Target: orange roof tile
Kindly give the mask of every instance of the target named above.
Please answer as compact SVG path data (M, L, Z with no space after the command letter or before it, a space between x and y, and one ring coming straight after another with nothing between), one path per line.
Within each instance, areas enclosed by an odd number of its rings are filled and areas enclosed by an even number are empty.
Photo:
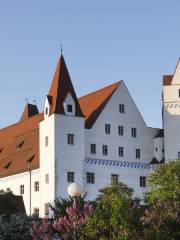
M100 114L107 103L108 102L115 91L121 84L124 81L119 81L113 84L96 91L84 96L79 98L78 100L83 113L86 119L85 124L86 128L91 128L94 123L97 119Z

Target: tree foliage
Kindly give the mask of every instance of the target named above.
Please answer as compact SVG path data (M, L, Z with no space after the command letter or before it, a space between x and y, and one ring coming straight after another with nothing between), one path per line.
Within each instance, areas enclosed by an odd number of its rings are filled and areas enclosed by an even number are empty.
M92 215L89 219L86 226L86 239L99 240L130 240L137 239L136 228L137 213L139 208L138 202L132 200L132 196L133 190L129 188L125 185L121 183L117 183L100 190L100 193L96 200L97 202L97 207Z
M152 206L145 210L145 211L141 219L141 221L144 227L143 228L143 235L142 239L145 240L179 240L180 238L180 204L176 202L170 201L161 200L157 200Z
M145 201L152 204L156 202L158 199L164 201L175 201L179 202L180 200L180 160L175 160L177 161L172 161L166 164L159 165L155 171L149 176L148 181L150 188L150 189L145 195Z

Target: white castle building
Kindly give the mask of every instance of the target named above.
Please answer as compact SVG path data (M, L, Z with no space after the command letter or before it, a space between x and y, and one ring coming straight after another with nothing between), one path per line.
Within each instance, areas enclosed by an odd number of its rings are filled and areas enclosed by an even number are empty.
M83 192L87 192L87 199L94 199L97 195L99 189L108 185L113 181L121 181L134 189L134 196L141 197L147 189L146 182L146 178L151 171L160 163L180 157L180 63L178 64L174 75L164 76L163 85L163 119L164 135L162 129L151 128L146 125L124 82L120 81L79 98L77 97L70 78L63 56L61 56L59 60L49 92L45 99L44 111L40 114L36 105L27 104L19 121L13 125L0 129L0 190L10 190L16 195L22 195L23 197L27 214L38 214L42 217L48 214L48 204L58 197L67 198L67 188L71 182L76 182L82 186Z

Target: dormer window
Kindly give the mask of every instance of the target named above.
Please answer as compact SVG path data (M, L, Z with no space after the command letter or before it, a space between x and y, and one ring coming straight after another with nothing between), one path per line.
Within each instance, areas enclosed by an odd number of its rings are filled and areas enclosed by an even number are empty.
M65 115L71 116L75 116L75 103L73 98L69 92L64 100L63 107L64 107L64 111Z
M19 151L21 147L22 147L25 141L23 141L17 145L17 150Z
M30 165L32 161L33 160L35 155L31 156L27 161L27 164Z
M8 171L7 170L10 166L11 165L11 161L7 163L4 167L4 171Z
M71 104L67 104L67 111L68 113L72 113L72 110L73 108Z

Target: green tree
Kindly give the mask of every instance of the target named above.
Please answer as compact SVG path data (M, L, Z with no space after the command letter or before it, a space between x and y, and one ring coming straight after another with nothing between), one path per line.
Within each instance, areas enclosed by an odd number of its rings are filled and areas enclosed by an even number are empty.
M168 201L175 201L179 202L180 200L180 160L175 160L177 161L172 161L166 164L159 165L155 171L149 176L148 181L148 182L150 189L145 195L145 202L152 204L156 202L157 200Z
M121 183L117 183L107 187L100 190L100 193L96 200L97 206L90 218L88 220L86 227L85 226L86 238L88 240L130 240L137 239L137 230L139 225L138 222L139 216L138 218L139 202L137 201L133 201L132 198L133 190L129 188L125 185Z
M150 190L145 194L145 201L148 205L141 219L143 226L143 235L142 240L173 240L180 239L180 178L180 160L175 160L177 161L172 161L166 164L160 165L157 168L148 178L148 182Z

